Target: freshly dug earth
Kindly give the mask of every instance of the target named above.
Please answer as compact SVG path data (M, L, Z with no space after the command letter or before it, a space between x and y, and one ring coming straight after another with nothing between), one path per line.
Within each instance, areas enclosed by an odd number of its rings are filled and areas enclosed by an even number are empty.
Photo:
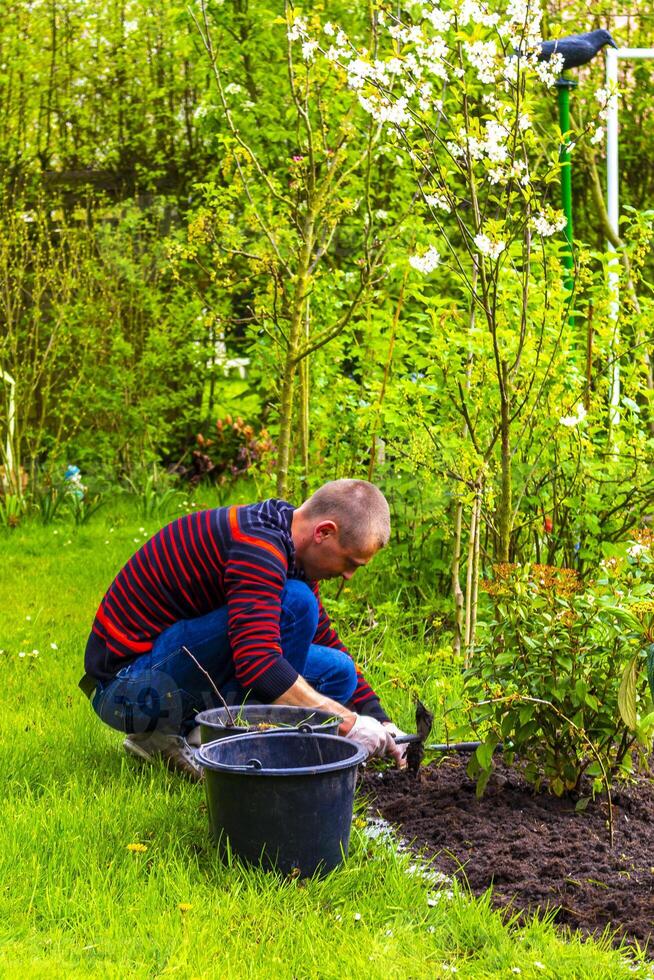
M605 801L590 802L585 812L575 812L573 802L543 793L537 796L519 775L496 756L494 772L482 799L476 799L474 782L465 774L468 756L451 755L422 768L418 776L390 769L383 772L366 771L362 787L378 813L398 828L400 835L432 858L435 868L466 880L473 893L480 894L492 885L495 906L531 912L557 909L554 921L587 934L600 934L607 926L617 931L616 939L638 940L641 945L649 941L654 951L654 779L642 777L632 786L618 786L614 791L614 846L610 847L607 820L608 808Z

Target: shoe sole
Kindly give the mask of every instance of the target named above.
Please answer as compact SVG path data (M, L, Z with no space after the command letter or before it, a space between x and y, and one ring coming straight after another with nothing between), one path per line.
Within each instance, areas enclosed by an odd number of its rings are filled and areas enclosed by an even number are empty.
M184 766L177 764L173 758L164 755L160 753L151 753L127 737L123 742L123 747L126 753L139 760L144 762L153 763L157 760L160 760L168 770L179 774L186 778L196 782L202 781L204 777L204 770L199 767L193 770L190 765Z
M154 759L154 755L148 752L130 739L126 738L123 742L123 747L126 752L134 757L143 761L152 762Z

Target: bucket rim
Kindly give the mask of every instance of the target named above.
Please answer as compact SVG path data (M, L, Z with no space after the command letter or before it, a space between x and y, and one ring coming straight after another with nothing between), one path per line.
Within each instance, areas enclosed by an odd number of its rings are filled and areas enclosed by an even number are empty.
M204 744L197 749L195 755L197 763L205 769L216 772L235 775L288 777L321 774L353 768L366 761L368 754L365 749L356 743L341 736L315 732L304 732L298 729L286 729L236 735L228 740L218 739ZM256 768L219 762L206 758L204 753L216 744L224 749L227 740L231 748L235 743L250 739L289 737L306 738L344 742L350 747L356 750L349 759L315 765L292 768Z
M274 707L278 707L298 712L298 719L301 714L305 714L305 719L311 716L316 716L316 722L306 722L317 727L327 725L330 721L336 722L340 725L343 720L342 716L316 708L305 708L293 705L238 705L229 707L236 715L245 711L246 715L251 709L254 714L259 710ZM227 725L220 721L210 717L214 712L225 711L224 707L218 706L196 713L195 720L196 724L219 730L228 729L233 731L232 726ZM262 734L262 732L253 732L241 725L236 725L235 729L243 733L252 734ZM298 726L292 725L281 730L285 731L293 731ZM303 724L299 720L298 725Z

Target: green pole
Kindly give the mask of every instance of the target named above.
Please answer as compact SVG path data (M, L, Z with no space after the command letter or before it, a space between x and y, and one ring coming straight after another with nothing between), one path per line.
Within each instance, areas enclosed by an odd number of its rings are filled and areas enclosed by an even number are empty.
M566 280L567 287L572 290L574 283L572 272L574 268L573 245L572 189L571 174L571 164L568 134L570 130L570 116L569 107L570 89L577 87L577 82L562 78L557 79L559 117L562 140L559 159L561 164L561 193L563 210L566 218L565 235L567 246L563 254L563 263L568 273Z

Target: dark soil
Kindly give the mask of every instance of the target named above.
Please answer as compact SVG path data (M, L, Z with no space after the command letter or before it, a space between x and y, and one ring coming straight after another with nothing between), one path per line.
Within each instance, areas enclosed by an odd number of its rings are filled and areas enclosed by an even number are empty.
M397 827L401 836L432 858L435 868L466 881L474 894L479 895L492 885L494 906L529 912L550 910L556 923L596 936L608 926L620 938L654 946L654 779L641 777L635 784L614 789L614 848L610 848L606 801L592 801L584 812L575 812L573 802L543 793L536 796L516 771L496 757L495 769L482 800L476 799L474 782L465 774L468 757L453 755L422 768L418 776L390 769L382 772L366 771L362 788L380 815Z

